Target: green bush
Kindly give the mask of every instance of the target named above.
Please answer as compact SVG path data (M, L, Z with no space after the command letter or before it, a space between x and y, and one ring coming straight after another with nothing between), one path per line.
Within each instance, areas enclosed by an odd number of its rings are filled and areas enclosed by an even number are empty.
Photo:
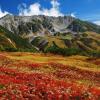
M88 51L89 56L98 57L100 58L100 51Z
M47 52L57 54L65 56L78 55L88 56L95 57L100 57L100 52L98 51L84 51L78 48L59 48L54 42L53 45L49 47L45 50L45 53L49 53Z
M19 48L7 47L0 46L0 51L15 52L38 52L33 48L34 49L24 48Z
M11 47L5 47L4 50L10 52L14 52L19 51L15 48Z
M45 54L46 53L50 52L49 53L59 54L65 56L77 55L77 54L81 53L81 50L76 48L61 48L57 47L54 43L53 45L49 47L45 50Z
M28 49L24 48L26 49L18 48L20 49L16 49L20 52L38 52L34 49Z

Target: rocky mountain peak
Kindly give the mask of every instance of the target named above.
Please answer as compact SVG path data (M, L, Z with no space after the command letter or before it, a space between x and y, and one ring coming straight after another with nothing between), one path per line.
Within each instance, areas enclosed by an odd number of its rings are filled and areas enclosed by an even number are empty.
M69 25L73 22L74 18L70 17L72 16L68 16L60 17L62 16L58 17L51 17L42 15L36 16L38 15L32 16L15 16L7 14L7 15L0 19L0 25L8 29L8 30L18 34L24 34L24 33L28 34L36 32L40 34L40 36L42 32L43 34L43 31L47 31L51 34L52 33L57 32L68 31L66 30Z

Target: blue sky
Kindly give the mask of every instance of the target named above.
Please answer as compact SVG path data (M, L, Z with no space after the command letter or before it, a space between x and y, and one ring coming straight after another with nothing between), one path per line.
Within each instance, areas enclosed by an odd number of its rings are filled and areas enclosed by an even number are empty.
M71 16L79 18L84 20L88 20L94 22L98 24L100 24L100 0L0 0L0 17L1 17L8 13L16 15L27 15L25 16L32 15L40 15L44 14L42 15L55 16L60 16L67 15L71 14Z

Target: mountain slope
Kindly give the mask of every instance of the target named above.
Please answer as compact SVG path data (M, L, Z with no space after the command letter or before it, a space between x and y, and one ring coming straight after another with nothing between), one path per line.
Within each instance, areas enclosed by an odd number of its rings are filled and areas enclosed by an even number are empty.
M0 19L0 24L4 30L5 28L6 30L6 34L3 35L7 37L6 41L12 46L18 48L28 48L30 49L35 46L36 47L40 50L44 51L49 49L50 48L55 45L57 47L63 49L74 48L85 51L100 51L100 26L98 26L92 23L84 21L78 20L80 19L72 18L71 16L57 17L52 17L40 15L41 16L19 16L7 15Z
M35 38L32 42L32 44L36 46L41 49L42 47L42 49L45 48L45 49L51 47L53 44L54 43L60 48L76 48L87 51L94 51L92 50L100 51L100 39L98 39L100 36L98 33L98 37L95 37L91 35L91 32L85 32L84 34L72 35L70 32L68 35L68 33L65 35L62 34L58 36L50 36L40 37L40 36ZM95 32L94 34L96 34ZM44 42L44 46L43 44Z
M83 32L87 31L91 31L95 32L100 33L100 26L97 25L90 22L79 20L81 19L76 19L69 25L68 29L71 29L73 31Z
M28 34L37 33L36 36L37 34L39 35L43 35L47 32L51 34L54 34L56 32L65 32L67 31L67 27L71 24L74 19L75 18L69 17L71 16L59 17L55 17L41 16L43 15L37 16L19 16L8 15L4 16L4 17L0 19L0 25L1 25L6 28L10 31L14 32L14 33L22 35L24 34Z
M5 27L0 26L0 46L1 50L5 50L8 49L6 50L11 49L15 50L18 49L24 49L22 50L27 49L31 49L36 50L32 45L28 43L28 41L11 32L4 28Z

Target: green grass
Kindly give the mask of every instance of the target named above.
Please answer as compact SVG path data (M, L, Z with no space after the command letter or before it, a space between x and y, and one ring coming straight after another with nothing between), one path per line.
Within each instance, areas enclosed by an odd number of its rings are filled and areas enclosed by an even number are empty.
M72 36L71 35L67 35L65 36L61 36L61 39L65 40L68 39L66 40L71 40L72 38Z

